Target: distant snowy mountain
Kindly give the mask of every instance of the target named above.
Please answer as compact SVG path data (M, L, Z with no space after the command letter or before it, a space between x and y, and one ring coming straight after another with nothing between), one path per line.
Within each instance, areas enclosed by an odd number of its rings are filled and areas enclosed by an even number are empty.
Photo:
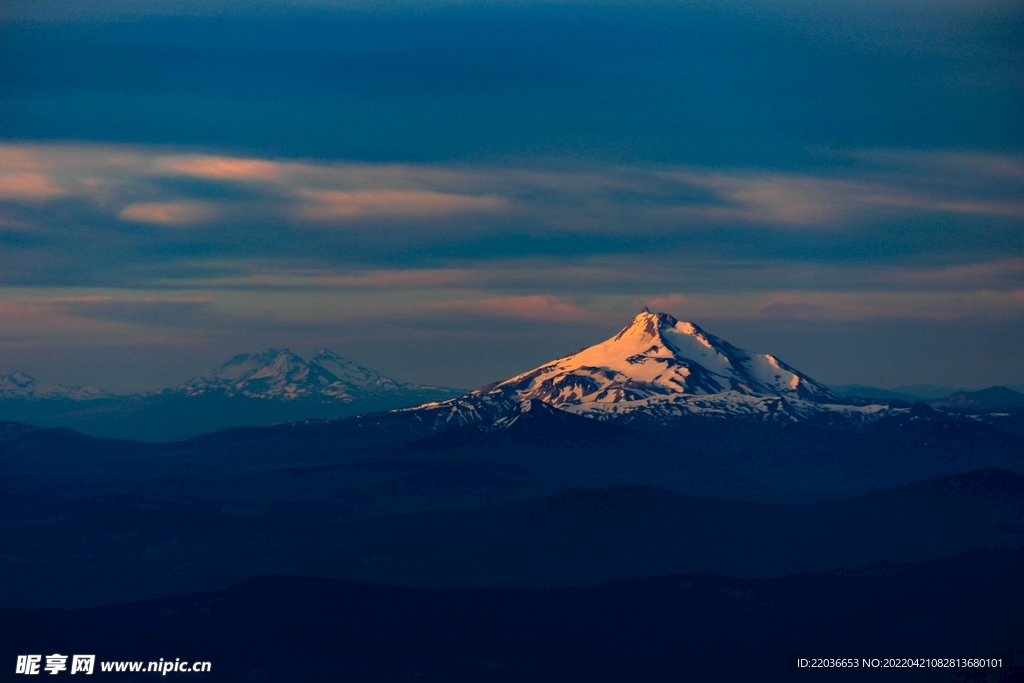
M960 391L940 401L936 401L929 404L934 408L955 412L1024 411L1024 394L1003 386L996 386L973 392Z
M308 361L288 350L269 349L255 354L239 354L208 374L179 386L145 394L115 395L93 389L42 386L23 372L0 378L0 421L9 420L40 426L68 428L97 436L154 441L182 438L238 426L263 426L296 420L340 418L442 400L461 394L462 390L413 384L389 378L325 349Z
M772 355L748 352L710 334L691 322L683 322L665 313L652 313L646 308L623 329L608 340L519 375L455 399L414 408L430 421L464 423L497 418L505 411L524 402L538 400L562 410L601 419L630 415L669 419L695 415L719 417L738 416L790 421L827 413L861 421L891 411L886 405L856 405Z
M20 399L37 401L46 400L65 400L80 401L110 398L114 395L99 389L73 386L49 385L41 384L32 377L24 373L17 372L10 375L0 376L0 400L16 400Z
M164 392L181 392L188 396L199 396L215 393L227 396L242 396L250 398L287 400L316 399L349 403L360 400L380 399L390 396L432 394L449 396L458 391L449 388L411 384L387 377L325 349L308 361L289 350L268 349L256 354L239 354L215 369L208 376L195 378L182 386Z

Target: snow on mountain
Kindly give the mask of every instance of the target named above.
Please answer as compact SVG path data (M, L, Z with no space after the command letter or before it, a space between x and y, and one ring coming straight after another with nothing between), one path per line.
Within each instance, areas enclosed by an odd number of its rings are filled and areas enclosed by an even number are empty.
M387 377L325 349L308 361L289 350L268 349L256 354L240 354L214 369L209 376L194 378L181 387L170 391L182 392L191 397L215 392L231 396L239 395L254 398L289 400L314 398L348 402L370 398L380 398L403 393L436 393L450 395L454 391L446 388L417 385L403 382Z
M84 387L40 384L32 377L24 373L17 372L10 375L0 376L0 400L22 399L29 400L71 400L78 401L111 398L112 394L99 389Z
M650 312L645 308L630 324L611 339L502 382L494 389L514 391L524 399L536 398L557 407L587 404L617 404L662 396L719 394L729 391L748 396L778 396L822 403L845 403L843 399L824 386L768 354L755 354L742 350L688 322L681 322L667 314Z
M653 313L645 308L626 327L610 339L462 397L413 409L425 411L424 417L439 423L463 423L495 418L515 405L535 399L569 412L605 419L618 415L641 414L669 419L688 415L753 417L790 421L825 412L842 414L853 419L866 419L890 410L884 406L854 406L820 383L769 354L756 354L736 347L689 322L680 321L665 313Z

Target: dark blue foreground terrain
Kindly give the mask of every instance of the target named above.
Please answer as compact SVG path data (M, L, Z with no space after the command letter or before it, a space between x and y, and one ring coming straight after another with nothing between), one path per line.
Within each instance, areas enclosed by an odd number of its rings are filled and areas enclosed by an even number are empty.
M220 591L182 595L136 603L75 610L0 610L5 668L23 653L95 653L100 661L180 659L212 662L210 674L169 674L169 679L216 681L652 681L1024 681L1024 550L978 551L932 562L872 565L844 573L794 575L775 579L736 579L707 574L688 574L614 581L590 587L537 589L454 588L430 589L283 576L261 576ZM987 675L929 671L791 671L791 654L824 655L994 655L1003 658L1003 669ZM156 674L96 674L100 680L155 680Z
M923 407L866 425L687 423L659 430L645 424L608 424L534 406L507 421L437 430L405 412L230 431L164 444L103 440L68 432L0 423L0 673L11 674L18 654L95 653L101 661L209 660L210 674L167 674L193 681L527 681L1022 680L1014 665L1024 654L1024 442L1019 416L957 417ZM1003 657L999 672L790 672L790 654L980 656ZM97 679L152 681L156 674L97 673Z
M614 579L695 572L756 578L851 568L871 562L931 560L984 548L1024 549L1024 477L1001 469L988 469L937 478L845 500L810 503L748 503L700 498L643 486L567 490L536 500L475 509L443 510L338 522L283 516L241 516L177 510L108 509L59 522L0 526L7 553L0 570L5 590L0 607L85 607L224 587L261 574L304 575L412 586L550 587L591 585Z

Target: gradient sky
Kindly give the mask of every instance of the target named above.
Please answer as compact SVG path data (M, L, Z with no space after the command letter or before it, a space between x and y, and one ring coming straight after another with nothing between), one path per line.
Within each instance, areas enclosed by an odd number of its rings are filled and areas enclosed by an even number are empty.
M7 0L0 13L0 375L21 370L45 381L131 392L185 381L237 353L273 346L309 353L323 346L402 379L469 388L499 379L610 336L644 305L690 320L741 347L775 354L823 382L892 386L925 382L966 388L1024 383L1024 4L981 0L695 0L691 2L304 2Z

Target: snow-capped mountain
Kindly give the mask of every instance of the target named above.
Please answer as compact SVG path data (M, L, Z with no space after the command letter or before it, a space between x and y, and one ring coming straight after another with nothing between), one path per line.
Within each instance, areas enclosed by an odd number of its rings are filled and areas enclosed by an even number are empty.
M768 354L755 354L742 350L688 322L682 322L665 313L651 313L645 308L629 325L609 340L549 363L500 383L494 389L514 392L523 399L537 398L556 407L587 404L618 404L664 396L720 394L728 391L749 396L774 396L825 403L842 403L846 402L823 385Z
M268 349L255 354L239 354L215 369L207 376L194 378L181 387L165 391L181 392L188 396L197 396L215 393L228 396L243 396L252 398L288 400L305 399L320 399L346 402L404 394L436 394L449 396L456 391L446 388L412 384L389 378L325 349L308 361L288 349Z
M153 441L183 438L232 427L269 425L298 420L325 420L374 413L446 399L462 394L463 390L413 384L387 377L325 349L308 361L289 350L268 349L258 353L237 355L205 376L195 378L179 386L148 393L117 395L94 389L43 386L22 372L0 377L0 422L13 421L39 426L68 428L96 436Z
M79 401L109 398L114 395L99 389L84 387L41 384L28 374L16 372L10 375L0 376L0 400L13 400L22 399L35 401L40 400L66 400Z
M604 419L619 415L643 415L669 418L689 415L762 417L789 421L828 411L863 420L889 410L887 406L855 406L820 383L769 354L752 353L732 345L689 322L680 321L665 313L654 313L645 308L627 326L610 339L501 382L452 400L418 407L426 418L439 423L493 420L513 406L535 399L568 412Z

